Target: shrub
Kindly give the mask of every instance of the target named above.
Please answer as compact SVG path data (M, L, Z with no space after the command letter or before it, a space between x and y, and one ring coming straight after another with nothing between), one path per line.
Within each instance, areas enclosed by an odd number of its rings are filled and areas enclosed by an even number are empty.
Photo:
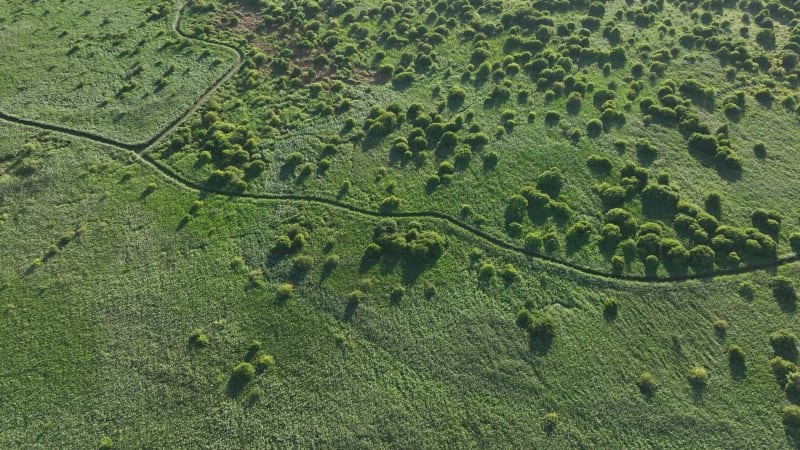
M534 320L534 316L526 309L521 309L518 313L516 317L515 323L518 327L527 331Z
M550 315L544 314L534 318L531 322L529 328L529 333L533 336L539 338L552 339L556 333L554 320Z
M113 448L114 444L111 438L110 438L106 436L102 438L99 445L99 449L104 450L108 450Z
M753 300L755 293L755 287L752 282L744 281L739 283L736 290L737 294L744 298L748 300Z
M728 346L728 353L729 361L731 365L740 366L744 366L746 357L744 350L738 345L732 344Z
M780 356L776 356L770 360L770 365L774 375L777 381L783 386L786 382L787 375L791 373L796 372L797 368L793 362L786 360Z
M598 119L591 119L587 124L587 135L591 137L595 137L599 136L602 131L602 122Z
M800 231L793 231L789 236L789 242L791 247L796 253L800 254Z
M789 277L779 275L772 278L769 285L773 292L773 296L780 302L791 302L797 299L793 281Z
M537 252L541 251L543 244L543 240L541 234L531 232L525 236L524 243L526 250L533 252Z
M203 329L197 328L192 331L189 336L189 344L193 346L199 347L203 347L207 346L209 342L208 337L204 333Z
M245 362L241 362L235 366L233 370L231 380L238 383L244 384L250 381L254 378L256 373L255 369L251 363Z
M294 290L294 286L290 283L283 283L278 286L277 293L277 298L280 300L286 300L294 296L295 291Z
M597 173L606 174L611 171L612 165L611 160L605 157L598 155L590 155L587 161L587 166L592 170Z
M558 167L554 167L541 173L538 178L536 187L541 191L547 193L552 197L556 197L558 192L562 189L565 178L561 171Z
M797 339L795 335L787 330L783 329L775 332L770 335L770 343L776 355L784 357L791 360L795 358L797 353L796 343Z
M707 384L708 378L708 374L706 369L702 366L696 365L689 370L687 377L688 380L691 385L696 388L703 388Z
M553 431L557 425L559 420L558 414L554 412L550 412L545 415L543 419L545 431L549 433Z
M794 372L787 373L785 387L784 389L788 397L792 400L797 400L800 395L800 372Z
M405 295L406 291L404 287L400 286L396 286L391 292L390 295L390 299L391 303L395 304L400 303Z
M312 256L308 255L297 255L292 260L293 267L295 271L303 273L309 271L313 266L314 260Z
M649 398L653 396L658 388L657 382L653 374L645 371L646 372L642 372L637 380L636 384L640 391L645 397Z
M514 281L519 278L519 273L515 267L511 264L505 264L501 270L500 275L505 282L509 283Z
M718 336L723 337L726 335L728 324L728 322L722 319L720 319L713 322L713 325L715 332Z
M258 371L262 372L266 370L274 365L274 356L267 354L262 354L257 357L255 366Z
M557 124L560 120L560 115L558 112L554 111L547 111L545 115L545 119L544 120L546 125L549 126L553 126Z
M787 405L782 408L782 414L783 422L786 427L793 428L800 428L800 406L794 405Z
M399 197L393 196L389 196L382 201L379 209L383 212L390 212L395 210L399 207L400 201Z
M604 304L604 316L611 318L616 318L618 314L619 303L615 298L611 297L605 299Z
M496 273L496 269L494 265L490 263L483 263L479 270L479 279L483 280L487 280L493 277Z

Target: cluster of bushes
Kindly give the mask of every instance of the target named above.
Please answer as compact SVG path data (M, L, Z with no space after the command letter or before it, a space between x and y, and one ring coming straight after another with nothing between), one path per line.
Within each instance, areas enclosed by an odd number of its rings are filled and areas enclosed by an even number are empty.
M384 253L402 255L421 261L438 259L447 247L447 241L445 237L435 231L425 230L419 222L410 222L405 229L401 229L395 220L389 219L384 219L375 228L373 234L373 244L367 250L367 255L374 257Z

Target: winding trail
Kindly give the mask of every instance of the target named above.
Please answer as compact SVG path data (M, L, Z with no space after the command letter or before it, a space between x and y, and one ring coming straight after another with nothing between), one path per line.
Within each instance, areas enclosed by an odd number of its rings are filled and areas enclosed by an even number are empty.
M436 220L502 249L534 258L563 269L568 269L586 275L613 281L622 281L652 284L670 284L694 280L708 280L715 277L742 274L767 269L774 269L780 266L800 261L800 255L787 256L759 264L732 269L720 270L711 273L678 275L666 278L619 274L615 274L535 252L492 235L448 215L433 211L401 212L380 212L359 207L327 198L308 195L257 193L235 193L199 184L182 177L170 167L151 157L147 152L186 121L188 117L198 110L218 88L241 69L245 57L241 50L224 43L194 38L181 31L180 22L191 0L182 3L172 24L173 31L185 39L222 48L235 53L236 57L235 64L206 90L186 111L171 122L159 133L143 143L127 143L89 132L19 117L0 111L0 120L28 127L64 134L132 152L143 163L151 167L171 182L179 187L196 192L216 194L234 198L314 204L335 208L366 217L379 218L404 218Z

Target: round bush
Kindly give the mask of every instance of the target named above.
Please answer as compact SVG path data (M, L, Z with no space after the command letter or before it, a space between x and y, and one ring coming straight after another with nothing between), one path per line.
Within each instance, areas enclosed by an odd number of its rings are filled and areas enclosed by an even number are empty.
M708 375L707 370L703 367L698 365L691 368L688 373L687 378L689 382L692 386L700 388L704 387L707 383L708 379Z
M731 344L728 348L728 353L729 361L732 365L743 366L745 363L746 356L744 351L741 347L737 345Z
M784 425L790 428L800 428L800 406L794 405L787 405L782 408L782 413L783 421Z
M636 384L639 389L641 393L647 397L652 397L655 393L658 388L658 384L653 374L649 372L642 372L637 380Z
M784 329L775 332L771 334L769 339L774 351L776 355L786 356L791 359L797 352L796 344L797 340L796 336L792 333Z
M591 119L587 124L587 135L591 137L595 137L599 136L602 131L602 122L598 119Z
M250 381L255 377L256 371L252 364L246 362L242 362L234 367L232 374L232 379L237 382L246 383Z

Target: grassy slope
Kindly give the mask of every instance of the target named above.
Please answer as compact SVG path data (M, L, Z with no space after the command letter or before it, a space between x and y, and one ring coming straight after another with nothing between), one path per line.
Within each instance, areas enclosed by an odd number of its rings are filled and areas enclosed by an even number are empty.
M613 284L497 251L447 229L450 246L435 266L414 279L402 264L362 265L361 257L373 230L374 220L301 204L251 203L218 197L207 199L197 216L181 228L180 223L197 195L170 185L127 154L79 142L40 142L30 158L40 161L32 176L13 175L9 159L0 171L0 237L2 241L0 346L6 349L0 387L8 396L0 409L0 442L3 447L86 447L109 435L120 447L321 446L347 447L410 446L491 446L762 447L776 448L790 445L780 423L779 407L786 401L768 368L770 332L786 327L798 333L794 314L781 311L765 287L769 273L674 285ZM302 211L317 221L305 251L316 258L315 268L297 285L297 297L283 304L274 301L276 284L291 279L289 261L268 259L268 250L290 217ZM524 334L514 326L515 313L528 298L555 318L559 333L549 353L530 352ZM241 360L253 338L275 357L276 366L234 399L225 393L232 367ZM523 277L507 287L498 279L479 284L468 255L473 245L482 248L486 262L515 264ZM743 346L748 356L747 377L737 381L730 376L723 347L729 342ZM264 288L250 288L246 271L234 272L229 264L236 255L265 268ZM0 155L16 154L24 143L34 140L31 130L3 125L0 133L12 137L0 150ZM84 233L29 274L29 266L65 233L82 225ZM695 397L684 376L694 363L706 364L711 375L705 394ZM652 401L645 401L633 383L643 369L653 372L662 386ZM326 280L321 280L322 247L332 236L341 263ZM360 287L368 296L350 321L343 320L345 294ZM617 321L605 322L600 304L607 295L617 296L622 306ZM190 330L202 326L212 342L208 348L194 351L186 345ZM751 303L732 293L741 279L752 279L760 289ZM401 305L389 305L389 290L405 283L409 293ZM559 413L560 423L550 435L543 430L542 416L551 410ZM720 317L731 323L724 341L715 336L711 322ZM248 408L244 398L255 384L264 392L260 402ZM434 280L438 294L429 301L422 296L422 285ZM792 266L779 271L796 278L798 267ZM142 195L152 181L159 185L150 195ZM343 346L336 346L335 334L343 335Z
M177 11L177 2L163 2L167 7L163 16L151 16L150 9L157 6L154 2L137 0L111 4L103 1L59 2L40 2L35 5L16 0L0 3L0 41L4 42L0 57L0 110L19 116L74 128L129 142L143 142L165 127L197 98L201 92L229 69L235 57L231 51L210 45L186 42L188 46L181 46L171 27ZM167 82L162 88L157 85L159 79ZM127 91L122 89L127 83L134 87ZM177 44L165 45L169 41Z

